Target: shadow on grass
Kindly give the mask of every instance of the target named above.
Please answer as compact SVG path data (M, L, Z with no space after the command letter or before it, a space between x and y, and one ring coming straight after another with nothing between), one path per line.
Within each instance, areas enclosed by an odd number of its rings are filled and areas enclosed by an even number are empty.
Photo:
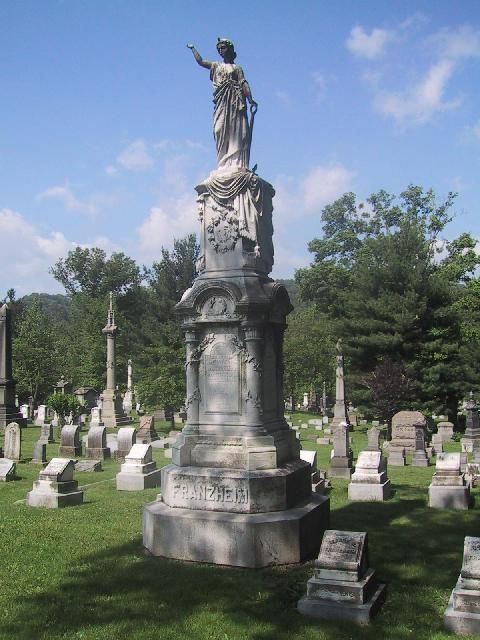
M399 640L414 637L418 640L451 637L441 629L443 613L460 569L464 536L478 533L475 513L460 519L458 511L426 509L425 499L415 498L383 503L350 503L332 512L331 528L369 532L370 565L377 570L377 577L388 584L387 603L369 628L358 628L346 622L311 621L296 612L296 602L306 591L306 580L312 575L312 562L299 566L269 568L255 571L179 562L145 555L140 537L123 546L111 547L85 557L48 590L18 599L18 615L4 627L5 637L21 639L44 638L169 638L280 640L301 639L324 640L389 638ZM399 494L413 490L411 486L396 486Z

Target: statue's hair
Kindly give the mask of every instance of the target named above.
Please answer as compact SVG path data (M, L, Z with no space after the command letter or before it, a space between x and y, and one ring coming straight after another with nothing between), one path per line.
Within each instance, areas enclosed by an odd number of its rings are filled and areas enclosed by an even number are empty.
M220 44L225 44L231 52L232 58L234 61L237 55L234 48L234 43L230 40L226 38L222 38L218 37L217 40L217 49Z

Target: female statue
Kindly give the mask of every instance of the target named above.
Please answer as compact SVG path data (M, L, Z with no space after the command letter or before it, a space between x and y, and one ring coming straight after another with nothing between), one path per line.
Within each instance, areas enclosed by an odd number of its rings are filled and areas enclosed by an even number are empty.
M217 50L224 62L213 62L204 60L192 44L187 45L199 65L210 70L210 77L213 83L213 99L214 105L213 130L217 151L217 165L219 169L227 169L231 171L248 168L251 142L251 126L248 121L246 100L251 104L252 118L255 113L258 105L253 99L249 85L240 66L234 63L236 56L233 43L229 39L218 38L217 45Z

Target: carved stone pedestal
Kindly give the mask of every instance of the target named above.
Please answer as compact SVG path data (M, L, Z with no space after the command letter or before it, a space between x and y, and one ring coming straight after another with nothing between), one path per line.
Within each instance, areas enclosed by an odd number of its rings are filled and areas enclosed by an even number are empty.
M201 251L198 263L199 275L177 306L177 312L183 322L186 344L187 423L172 448L172 464L162 470L162 501L147 505L144 511L144 544L153 554L168 557L249 567L296 562L317 555L322 531L328 526L329 499L311 493L310 465L299 459L300 444L284 419L282 347L285 319L291 308L286 288L267 277L273 262L271 214L273 187L248 170L241 170L232 174L212 177L197 188L201 223Z

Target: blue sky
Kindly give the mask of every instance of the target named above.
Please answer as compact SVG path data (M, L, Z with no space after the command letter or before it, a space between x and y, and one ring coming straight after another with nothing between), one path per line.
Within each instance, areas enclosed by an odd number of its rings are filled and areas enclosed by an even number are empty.
M309 263L308 241L321 234L320 215L322 207L346 191L355 191L361 199L380 189L399 194L410 182L433 188L441 199L451 190L458 192L454 220L445 232L448 239L467 231L480 238L478 208L480 144L480 3L476 0L423 2L362 0L320 1L244 0L240 3L143 0L5 0L0 3L0 239L1 246L0 297L12 286L20 296L33 291L62 292L47 269L76 246L100 246L108 252L121 250L147 266L178 238L197 229L194 186L214 169L215 153L211 129L212 101L208 72L197 66L185 44L191 41L206 59L216 59L216 36L231 38L259 108L255 122L252 162L277 191L274 215L276 263L273 277L292 277L295 269Z

